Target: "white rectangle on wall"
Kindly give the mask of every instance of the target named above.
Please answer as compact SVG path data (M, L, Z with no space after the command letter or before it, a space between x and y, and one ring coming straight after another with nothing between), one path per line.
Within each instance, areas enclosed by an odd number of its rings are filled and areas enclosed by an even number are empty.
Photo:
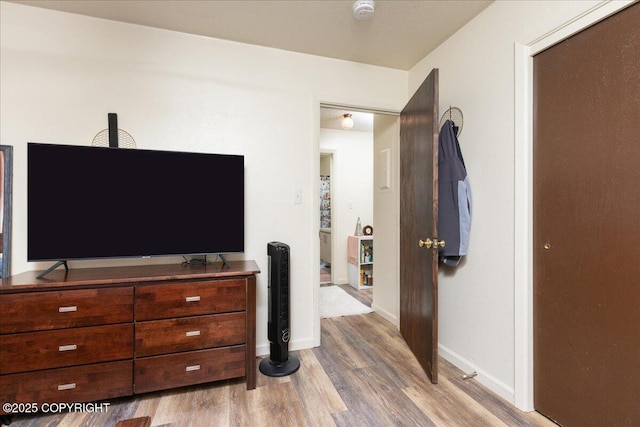
M379 177L379 186L380 190L387 190L391 189L390 156L390 150L391 149L387 148L380 151L380 155L379 170L378 169Z

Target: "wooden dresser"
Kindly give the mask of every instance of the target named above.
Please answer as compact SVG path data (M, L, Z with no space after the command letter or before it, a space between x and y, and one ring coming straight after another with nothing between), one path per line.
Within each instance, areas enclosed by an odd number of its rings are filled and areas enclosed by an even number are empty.
M255 274L260 272L254 261L235 261L224 267L218 263L200 266L165 265L57 270L40 279L35 278L39 272L29 272L3 279L0 288L0 401L12 403L65 403L87 402L244 376L249 390L256 387L255 350Z

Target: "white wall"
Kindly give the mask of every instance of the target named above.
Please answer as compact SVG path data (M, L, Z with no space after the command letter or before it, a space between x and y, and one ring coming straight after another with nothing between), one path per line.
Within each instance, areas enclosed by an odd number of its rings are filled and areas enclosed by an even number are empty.
M320 129L320 149L333 151L333 169L331 179L332 205L332 240L334 240L332 256L332 274L335 284L343 284L348 283L347 255L347 238L354 233L359 216L362 226L369 225L375 226L373 222L373 132L348 131L331 129Z
M442 269L439 280L439 334L441 354L464 369L478 371L478 379L509 400L514 402L514 333L514 264L515 188L516 184L514 154L514 109L515 98L514 79L514 43L527 44L575 18L599 2L591 1L497 1L436 49L410 71L409 94L413 93L432 68L440 69L440 110L443 111L451 105L460 107L464 114L464 125L460 142L470 178L473 195L472 229L469 255L457 269Z
M262 270L257 283L257 337L259 354L269 353L266 329L267 276L266 243L276 239L291 246L292 339L291 350L320 344L319 316L316 307L318 281L318 201L320 101L398 110L405 104L408 73L399 71L96 19L0 1L0 143L14 146L14 181L12 273L44 268L49 264L31 264L26 262L26 145L28 141L88 145L97 132L107 127L107 112L117 112L119 127L132 134L140 148L245 154L246 223L245 259L255 259ZM70 268L145 262L179 262L163 258L148 261L70 262ZM302 188L303 204L293 205L293 189ZM65 193L64 189L51 189L60 193L60 199L82 195ZM208 184L212 195L218 182Z
M375 227L374 232L375 260L373 268L374 274L374 288L372 308L380 315L395 325L399 328L399 193L400 172L399 167L399 116L376 114L374 120L374 219ZM383 154L388 149L389 165L388 168ZM389 183L385 177L388 171Z

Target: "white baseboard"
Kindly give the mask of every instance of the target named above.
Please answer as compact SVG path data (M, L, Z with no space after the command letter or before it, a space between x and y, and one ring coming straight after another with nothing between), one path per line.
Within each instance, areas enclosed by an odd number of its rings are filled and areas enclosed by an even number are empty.
M306 339L294 341L290 342L288 349L290 351L294 351L313 348L315 347L313 339L309 338L311 339ZM270 345L267 341L267 343L258 344L256 347L256 356L268 356L270 353Z
M397 316L383 309L374 303L373 303L371 308L379 315L389 322L393 324L397 328L399 328L399 322Z
M440 356L441 356L448 361L466 373L470 373L474 371L478 374L474 379L510 403L514 405L515 398L514 389L483 370L476 365L441 344L438 347Z

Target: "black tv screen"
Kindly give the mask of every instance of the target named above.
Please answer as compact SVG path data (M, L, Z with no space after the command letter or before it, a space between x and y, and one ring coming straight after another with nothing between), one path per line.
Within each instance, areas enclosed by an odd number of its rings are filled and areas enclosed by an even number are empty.
M162 256L167 255L191 255L236 253L244 251L244 156L231 155L28 143L28 261Z

